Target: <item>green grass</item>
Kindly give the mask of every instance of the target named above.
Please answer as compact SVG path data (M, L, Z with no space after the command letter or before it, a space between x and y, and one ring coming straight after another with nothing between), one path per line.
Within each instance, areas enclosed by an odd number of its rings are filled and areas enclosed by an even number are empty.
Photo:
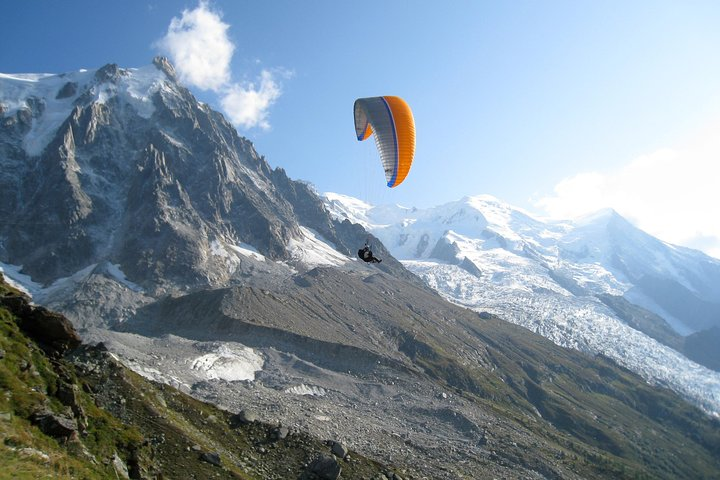
M162 475L167 478L222 478L246 480L299 477L312 455L330 449L323 442L298 433L280 441L271 440L272 426L260 423L232 428L229 413L190 397L170 387L152 382L129 370L100 351L85 346L74 353L82 361L76 362L71 358L50 360L37 345L20 330L12 314L0 306L0 347L4 352L0 368L0 479L100 479L117 478L110 459L117 454L131 469L133 461L148 476ZM47 408L56 413L68 412L57 396L61 384L74 385L77 405L83 411L87 426L74 441L59 441L46 435L30 422L33 412ZM387 468L354 452L352 463L343 463L343 478L371 478ZM199 445L202 450L220 453L224 466L220 468L201 461L193 445ZM0 282L0 295L14 292ZM82 366L86 360L96 366L87 372Z

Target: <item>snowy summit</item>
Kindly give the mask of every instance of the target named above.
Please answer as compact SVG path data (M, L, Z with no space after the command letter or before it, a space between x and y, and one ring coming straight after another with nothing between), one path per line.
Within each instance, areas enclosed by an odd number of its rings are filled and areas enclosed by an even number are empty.
M668 386L713 412L720 413L720 374L697 364L675 349L630 326L617 308L617 302L624 301L657 316L657 322L675 338L718 325L716 316L700 321L690 305L715 305L715 311L720 312L720 262L699 252L667 244L639 230L612 210L605 210L576 222L567 221L549 222L538 219L491 196L475 196L429 209L410 209L402 207L375 207L345 196L326 193L326 205L337 217L363 223L410 270L451 301L481 311L489 311L540 334L560 345L610 357L654 383ZM657 283L675 286L687 294L676 302L656 288Z

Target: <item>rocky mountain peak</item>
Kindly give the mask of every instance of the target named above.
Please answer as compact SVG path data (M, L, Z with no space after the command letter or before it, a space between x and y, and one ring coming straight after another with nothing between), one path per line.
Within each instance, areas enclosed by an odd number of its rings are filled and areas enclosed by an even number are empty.
M63 85L63 86L58 92L55 98L58 100L72 97L76 95L78 87L78 83L69 81Z
M153 60L153 64L160 70L165 73L168 78L173 81L177 80L176 72L174 67L171 63L167 57L161 56L156 56Z
M9 84L3 91L4 104L32 106L25 128L6 120L0 127L0 148L4 149L0 189L9 205L8 214L15 223L32 217L36 228L11 228L9 223L0 224L0 243L3 248L2 262L23 266L23 272L45 285L72 275L89 266L104 262L116 264L136 283L148 289L199 288L226 283L235 275L245 258L238 251L250 250L290 269L303 269L325 261L348 262L368 233L344 226L329 216L316 192L304 184L288 178L282 169L273 169L221 114L198 102L190 91L175 82L175 70L166 57L155 57L153 65L132 70L110 63L95 71L43 76L35 83L23 81L28 75L0 80ZM390 261L382 267L404 271L400 263ZM167 82L157 82L163 74Z
M120 68L117 64L112 63L104 66L97 70L94 76L98 83L110 82L114 82L124 74L128 72Z

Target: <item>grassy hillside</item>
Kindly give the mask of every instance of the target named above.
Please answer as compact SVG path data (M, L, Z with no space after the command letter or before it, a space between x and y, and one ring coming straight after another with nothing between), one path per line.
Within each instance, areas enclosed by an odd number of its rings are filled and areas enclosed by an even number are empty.
M343 460L331 454L344 451L337 446L279 426L252 421L251 413L235 414L198 401L170 387L149 381L127 369L102 347L81 346L71 351L61 351L28 335L20 327L24 320L11 312L18 304L18 298L27 307L21 294L0 280L0 434L0 478L17 479L58 478L96 479L119 478L158 478L192 479L225 478L240 479L333 478L333 472L342 469L342 478L381 478L381 474L394 474L393 470L352 452ZM320 457L325 459L325 471L321 467Z
M383 362L427 385L438 385L455 397L454 407L437 410L429 418L465 429L475 445L467 444L468 452L479 452L470 463L452 465L443 478L578 478L677 479L720 478L720 424L669 391L656 388L604 357L591 358L576 351L560 348L543 338L489 315L479 315L418 294L408 310L379 313L372 318L393 318L394 326L383 324L384 340L396 347ZM340 444L281 426L254 421L252 407L229 413L165 385L151 382L124 367L105 347L82 345L66 318L42 308L30 306L21 294L0 281L0 478L76 478L80 479L133 478L335 479L436 478L418 465L451 454L426 451L423 458L411 457L390 468L352 451L346 458ZM284 296L233 292L233 302L223 301L227 291L204 296L203 315L208 318L221 304L228 313L248 307L258 319L264 314L278 322ZM298 331L295 353L301 358L307 346L320 363L340 362L343 369L349 366L337 352L343 345L328 342L319 345ZM310 328L312 319L331 327L334 314L352 321L352 310L324 314L315 297L306 290L303 305L316 312L302 321L303 328ZM436 315L453 315L442 336L425 334L418 324ZM260 329L223 315L217 323L245 331L257 342L269 342ZM476 362L463 361L452 338L483 346ZM345 346L349 360L363 352L375 365L382 350L368 342L367 349ZM413 425L404 445L412 448L419 432ZM399 328L404 316L411 315L415 331ZM423 416L421 405L407 399L404 406ZM181 311L193 318L194 309L179 309L174 316L182 325ZM302 310L296 302L292 315L302 317ZM346 336L339 330L331 336L341 342ZM232 328L224 328L225 337L233 339ZM486 419L479 424L473 414Z

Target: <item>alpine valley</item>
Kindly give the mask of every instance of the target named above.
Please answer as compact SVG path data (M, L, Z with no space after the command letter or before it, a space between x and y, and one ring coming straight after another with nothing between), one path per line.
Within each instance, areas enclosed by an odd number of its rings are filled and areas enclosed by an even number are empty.
M0 267L15 299L23 289L35 302L70 320L85 344L46 361L29 354L22 369L13 363L34 344L19 332L32 331L32 308L17 300L4 300L0 378L7 393L0 398L3 459L16 458L22 447L59 449L91 470L138 463L128 448L99 448L98 434L77 435L70 443L41 423L62 414L93 425L93 415L59 399L71 378L95 396L94 404L122 420L142 417L138 442L166 455L150 469L114 469L133 478L207 478L208 470L218 478L364 478L373 479L570 478L720 478L720 358L715 347L720 339L720 260L652 238L610 210L575 223L543 221L488 196L470 197L429 210L371 206L339 194L318 195L312 187L274 168L217 112L199 102L177 80L171 63L158 58L143 68L106 67L62 74L0 74ZM195 417L193 427L170 440L157 438L151 429L194 411L208 411L198 400L227 412ZM201 455L201 437L213 429L223 433L211 441L220 452L197 472L167 464ZM48 396L41 416L12 388L24 382L33 386L29 397ZM370 265L356 260L354 255L367 239L383 263ZM131 415L131 398L159 399L152 402L152 415ZM268 425L269 438L257 438L266 430L233 430L239 417L243 424ZM51 380L49 364L64 371L61 381L35 382L32 372ZM122 383L125 366L146 379ZM132 383L122 404L111 400ZM28 434L11 433L26 421ZM25 462L48 461L33 453ZM115 372L99 381L103 368Z

